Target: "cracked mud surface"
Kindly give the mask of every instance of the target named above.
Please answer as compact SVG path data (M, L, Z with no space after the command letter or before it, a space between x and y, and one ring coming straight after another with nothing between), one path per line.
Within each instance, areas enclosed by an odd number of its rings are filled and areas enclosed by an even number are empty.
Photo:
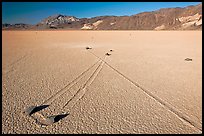
M202 133L202 36L202 31L158 31L154 32L150 31L64 31L40 31L37 33L34 31L2 31L2 38L2 133L42 133L46 134L65 133L165 133ZM23 113L24 109L34 105L37 106L46 105L50 106L28 116ZM46 119L50 116L68 114L67 116L52 124ZM39 122L46 122L51 125L42 127ZM193 58L192 62L183 61L188 57ZM111 50L114 50L110 56L104 55ZM86 50L87 45L93 49Z

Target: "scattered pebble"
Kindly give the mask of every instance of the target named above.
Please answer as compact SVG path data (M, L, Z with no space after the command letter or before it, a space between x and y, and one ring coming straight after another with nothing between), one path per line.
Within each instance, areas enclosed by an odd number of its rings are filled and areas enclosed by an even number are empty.
M106 53L107 57L108 56L112 55L110 53Z
M192 59L188 58L186 58L185 61L192 61Z
M93 49L90 47L86 47L87 51L89 49Z

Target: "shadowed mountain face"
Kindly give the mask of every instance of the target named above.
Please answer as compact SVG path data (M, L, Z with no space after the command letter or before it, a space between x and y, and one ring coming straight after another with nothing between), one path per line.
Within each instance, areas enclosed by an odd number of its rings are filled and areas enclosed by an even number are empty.
M29 29L33 27L32 25L20 23L18 24L2 24L2 28L3 30L6 29L23 29L21 30L25 29Z
M35 25L20 24L20 25L3 24L1 29L58 29L66 29L81 30L79 29L86 30L197 30L197 29L201 30L202 28L202 4L201 4L194 6L190 6L183 8L166 8L151 12L145 12L130 16L101 16L88 19L89 18L82 18L80 19L73 16L57 15L51 16L43 20L37 24Z

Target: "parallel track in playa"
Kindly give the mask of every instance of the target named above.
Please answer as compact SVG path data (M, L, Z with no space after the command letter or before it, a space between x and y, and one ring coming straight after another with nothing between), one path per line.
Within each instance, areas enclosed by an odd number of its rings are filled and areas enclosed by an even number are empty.
M132 80L121 72L112 66L104 60L95 54L93 52L89 51L90 53L99 59L103 61L106 65L112 69L117 73L123 77L123 78L127 80L135 86L139 88L147 95L151 98L155 100L157 102L162 105L172 113L175 115L181 120L185 122L191 126L192 126L202 132L202 124L201 124L197 122L196 122L189 117L183 113L167 102L158 97L151 93L152 92L148 90L143 87L139 84Z
M87 72L92 68L98 63L100 62L100 59L98 60L92 65L84 71L73 80L65 86L62 88L57 92L50 97L41 104L42 105L49 105L55 100L62 95L69 89L79 82L85 75L86 71Z
M28 57L30 55L26 54L25 55L16 60L7 66L5 66L9 69L2 72L2 74L3 76L13 71L14 70L13 67L15 65L22 61L24 59ZM1 68L4 69L6 68Z
M96 65L100 62L102 62L99 58L94 64L89 67L80 74L73 80L62 88L57 92L50 97L38 106L48 105L49 106L58 98L68 91L69 91L69 89L75 85L85 76L86 72L87 72ZM47 126L52 124L49 120L40 113L38 112L36 112L31 115L27 117L29 117L34 120L35 120L36 124L38 127Z
M71 109L76 103L78 101L85 95L87 87L90 86L98 75L99 73L102 69L105 63L104 61L101 61L100 65L98 66L92 74L87 80L85 83L76 93L62 108L65 108L66 106L66 109L71 110ZM104 59L104 60L106 59L106 55Z
M86 92L86 88L90 85L92 84L92 83L98 75L101 70L102 70L103 66L105 63L99 59L96 63L87 69L83 72L75 79L70 83L64 87L64 88L59 91L54 95L47 100L42 104L40 105L46 105L50 104L55 100L65 93L81 79L84 75L87 72L99 62L101 62L100 63L94 71L88 78L83 86L75 93L73 97L70 98L62 108L61 112L65 113L63 112L69 113L73 106L84 96ZM53 124L49 120L41 114L37 112L32 116L31 117L35 120L36 120L37 125L42 126L46 125L45 126ZM62 110L66 107L68 109L64 110ZM107 56L105 56L104 59L105 60Z

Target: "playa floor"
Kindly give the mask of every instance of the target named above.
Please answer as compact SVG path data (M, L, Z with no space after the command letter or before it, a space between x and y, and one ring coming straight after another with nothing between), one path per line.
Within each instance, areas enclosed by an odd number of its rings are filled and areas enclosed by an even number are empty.
M202 31L2 31L2 133L80 133L152 133L202 133ZM31 115L27 115L26 112L30 106L36 106ZM90 46L93 49L85 49ZM185 60L188 57L190 61Z

